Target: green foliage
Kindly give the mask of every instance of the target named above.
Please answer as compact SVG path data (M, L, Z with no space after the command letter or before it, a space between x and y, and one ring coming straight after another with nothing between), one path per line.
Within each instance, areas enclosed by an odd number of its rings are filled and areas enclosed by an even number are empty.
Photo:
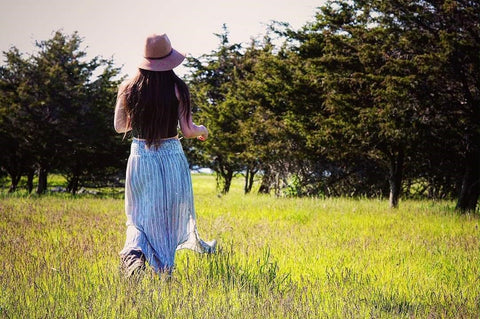
M55 170L63 172L69 181L68 190L74 193L85 183L104 183L108 176L117 173L111 169L118 169L124 166L125 148L112 130L113 114L117 86L120 80L115 80L119 73L119 69L113 66L113 61L96 57L91 60L86 60L86 53L81 47L82 40L77 33L68 36L57 31L50 40L37 42L37 52L25 58L15 47L5 53L6 65L2 66L0 111L0 129L7 134L2 136L2 142L11 152L2 155L0 166L8 172L11 177L13 191L21 175L28 174L30 182L36 169L39 173L39 185L37 191L42 194L45 190L47 174Z
M178 252L173 278L159 277L148 271L142 276L127 280L120 274L118 252L124 243L125 221L122 199L104 199L80 197L44 196L17 197L9 194L0 201L0 236L2 268L0 275L0 313L2 317L75 317L170 318L174 317L229 318L356 318L360 317L413 318L439 317L452 318L474 318L479 316L479 223L478 216L455 213L452 201L403 201L399 210L391 211L383 201L367 199L357 200L341 198L318 199L306 198L276 198L268 196L243 195L242 179L234 179L229 194L217 198L214 176L193 175L199 231L203 238L219 240L219 253L209 256L183 251Z
M424 185L420 195L439 198L453 198L459 193L458 209L474 211L480 194L479 73L480 51L479 4L469 1L329 1L318 9L315 21L307 23L297 31L282 23L274 24L269 28L285 42L274 46L270 33L261 41L253 40L248 48L228 44L227 32L220 36L221 44L217 51L191 63L193 70L190 83L198 106L198 116L212 127L213 138L202 151L213 169L226 181L231 179L234 171L246 171L246 192L249 173L262 172L261 192L269 193L271 188L279 195L282 188L294 190L296 195L329 195L384 196L389 193L392 207L397 206L401 193L419 181Z
M218 49L210 54L206 54L198 59L190 59L189 66L195 69L189 76L189 82L191 86L192 101L196 108L198 121L206 125L209 130L209 139L199 147L204 157L201 163L215 170L218 175L222 193L228 193L234 173L242 169L242 165L238 155L243 150L243 143L239 136L239 122L242 118L237 116L243 111L239 107L239 103L234 96L238 91L237 82L242 75L237 73L237 67L241 60L240 45L229 43L227 30L225 25L222 34L218 34L221 43Z

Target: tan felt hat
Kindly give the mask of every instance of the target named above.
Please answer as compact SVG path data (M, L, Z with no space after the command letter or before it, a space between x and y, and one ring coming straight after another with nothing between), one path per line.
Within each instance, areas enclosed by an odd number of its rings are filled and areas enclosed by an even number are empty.
M172 48L170 40L166 34L158 35L154 34L147 37L144 50L144 57L142 61L139 66L140 69L148 70L153 71L166 71L171 70L182 63L186 56Z

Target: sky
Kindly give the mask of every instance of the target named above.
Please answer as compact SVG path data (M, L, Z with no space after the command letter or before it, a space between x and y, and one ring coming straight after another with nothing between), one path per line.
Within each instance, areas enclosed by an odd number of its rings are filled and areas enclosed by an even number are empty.
M272 20L286 22L295 28L300 28L308 22L313 21L317 7L321 6L324 0L244 0L238 1L204 0L160 0L156 1L134 0L0 0L0 52L6 51L14 46L24 53L34 53L35 41L49 40L55 31L60 30L65 34L71 34L76 30L83 39L83 47L87 52L89 58L100 56L113 59L116 65L122 67L122 74L131 76L135 73L143 52L144 41L147 36L154 33L161 34L166 33L171 41L173 47L179 51L195 57L208 53L217 48L220 40L213 34L222 32L222 24L226 24L229 31L230 43L248 43L252 37L260 37L266 33L267 26ZM186 68L180 67L175 70L180 74L186 73ZM4 63L3 55L0 63Z

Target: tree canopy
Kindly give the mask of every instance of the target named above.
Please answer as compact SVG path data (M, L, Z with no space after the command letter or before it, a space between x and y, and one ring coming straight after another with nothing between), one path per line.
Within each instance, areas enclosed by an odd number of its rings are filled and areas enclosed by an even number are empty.
M296 31L287 24L272 24L273 35L282 36L283 44L273 45L271 34L245 48L228 42L228 32L220 36L220 48L199 60L194 60L190 83L199 107L197 116L211 126L214 138L203 150L204 159L223 179L235 172L243 172L248 180L249 172L260 172L262 177L260 190L267 193L273 187L278 195L280 188L285 194L306 195L340 195L389 196L391 206L396 207L402 193L406 196L427 196L437 198L458 198L457 207L461 210L475 210L480 192L480 166L479 69L480 55L479 38L480 5L471 1L331 1L318 9L316 19ZM218 159L227 159L231 164L228 175L218 165Z
M90 60L86 59L86 52L81 48L82 38L76 33L67 36L58 30L50 40L37 42L37 53L25 56L14 47L4 54L6 63L1 68L0 122L1 144L8 151L0 153L1 167L9 174L11 181L10 191L14 191L21 176L28 175L29 192L33 189L32 181L35 171L38 175L37 193L42 193L46 191L48 173L56 171L66 176L68 183L68 191L74 193L85 183L97 183L105 184L111 176L119 175L117 170L124 165L126 153L125 147L112 132L113 110L117 90L119 69L113 66L113 61L97 57Z

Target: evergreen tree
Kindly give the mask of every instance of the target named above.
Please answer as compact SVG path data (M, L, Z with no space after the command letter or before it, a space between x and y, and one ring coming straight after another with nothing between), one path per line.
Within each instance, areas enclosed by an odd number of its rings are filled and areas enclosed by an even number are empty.
M26 82L28 73L31 68L29 61L23 57L21 53L16 48L12 48L8 52L4 52L5 60L5 65L0 68L0 146L3 152L0 152L0 167L8 173L11 183L9 192L14 192L17 188L19 182L22 175L28 174L29 191L33 189L33 163L32 154L28 141L25 137L24 130L26 125L21 116L21 111L26 106L18 89Z
M390 206L397 207L401 188L405 161L413 150L417 136L414 132L416 130L412 115L417 104L412 94L412 78L410 74L411 66L406 48L399 46L401 35L382 26L369 26L370 19L354 5L346 1L337 1L324 7L317 16L317 22L307 27L300 37L308 40L317 33L322 35L321 50L313 51L322 54L310 58L321 67L323 85L325 92L325 116L317 135L324 148L335 149L332 153L337 155L337 165L351 158L347 166L354 166L363 161L378 162L377 166L389 168ZM306 51L301 44L299 50ZM312 46L307 40L306 45Z
M442 168L440 174L447 177L459 167L464 168L459 179L459 193L457 208L462 211L475 210L480 192L480 31L480 5L478 1L459 0L455 1L374 1L368 5L377 12L377 23L391 26L402 31L408 41L414 45L415 51L414 62L417 69L419 88L416 93L423 106L423 116L430 129L431 138L425 139L425 143L431 151L431 142L437 141L435 154L443 153ZM447 182L453 178L444 178Z
M234 174L242 169L242 162L239 155L242 151L242 142L239 138L238 104L236 100L237 85L238 81L237 65L242 55L240 51L241 47L239 44L230 44L228 38L228 32L225 25L222 34L217 35L221 41L218 50L197 59L190 58L189 65L195 70L187 77L191 88L192 103L196 112L196 119L207 127L209 131L209 138L200 147L200 154L204 155L202 163L216 172L222 193L228 193Z
M478 118L479 30L479 5L475 1L330 1L318 12L317 20L296 32L289 30L288 35L299 43L296 49L307 62L317 65L311 76L320 76L325 92L324 119L314 138L319 146L332 149L337 167L345 159L352 159L346 166L353 167L363 158L380 169L388 167L391 205L396 207L403 182L406 178L411 181L426 179L428 183L441 184L442 192L451 192L453 185L462 184L458 206L462 210L475 208L479 193L478 126L480 122ZM464 166L465 170L461 183L456 183L458 168Z
M112 128L116 88L120 80L113 80L118 76L119 70L113 67L113 62L96 57L90 60L86 60L86 52L81 49L82 40L77 33L67 36L58 31L49 40L37 42L38 51L24 60L21 54L14 48L6 53L7 63L2 69L2 107L7 110L2 118L1 129L10 134L11 138L7 138L10 147L15 149L15 158L19 167L12 176L12 189L21 174L28 173L30 191L34 170L38 173L37 193L41 194L46 191L48 173L54 171L66 174L69 183L68 190L75 194L80 182L106 180L105 172L110 171L109 176L114 173L115 168L123 167L126 149L122 147ZM12 172L13 164L9 165L9 160L2 160L1 166ZM100 67L104 67L97 79L93 80L94 74Z

